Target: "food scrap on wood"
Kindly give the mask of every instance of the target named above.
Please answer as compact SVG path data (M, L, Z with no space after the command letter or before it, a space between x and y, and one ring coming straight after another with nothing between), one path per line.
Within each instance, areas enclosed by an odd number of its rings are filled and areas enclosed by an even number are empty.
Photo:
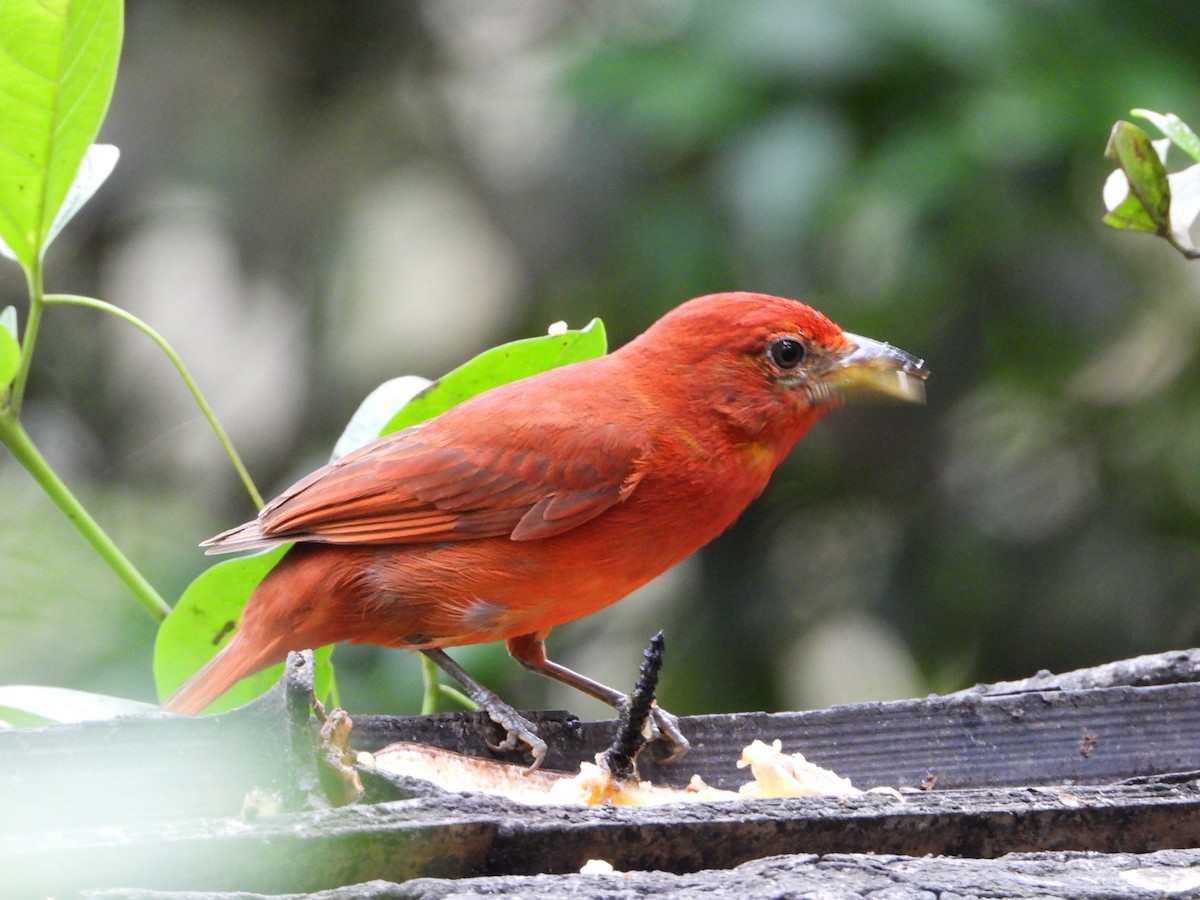
M316 745L327 789L332 785L331 799L337 804L353 802L362 792L353 764L404 777L422 779L446 791L487 793L531 805L587 805L654 806L676 803L821 796L854 796L864 793L832 771L810 763L800 754L785 754L778 739L769 745L757 739L743 749L736 767L749 768L753 778L736 792L708 786L697 773L683 789L638 780L635 760L653 733L652 713L666 645L661 631L653 637L643 655L637 681L625 705L610 748L596 755L594 762L582 761L578 773L537 770L411 742L396 742L372 754L351 752L348 745L352 722L343 710L334 710L324 719Z
M665 787L632 778L618 778L598 763L582 762L578 774L542 770L528 772L524 767L460 754L424 745L404 742L394 743L371 755L374 766L384 772L426 780L445 790L460 792L471 791L503 796L517 803L540 805L595 805L652 806L681 803L824 796L856 796L864 793L833 772L808 762L801 754L784 754L779 740L768 745L756 740L743 750L737 766L750 769L753 779L735 792L711 787L696 774L686 788Z

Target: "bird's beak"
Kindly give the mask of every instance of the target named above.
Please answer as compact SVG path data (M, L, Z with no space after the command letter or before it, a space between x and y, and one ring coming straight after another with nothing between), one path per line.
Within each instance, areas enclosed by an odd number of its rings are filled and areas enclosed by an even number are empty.
M853 347L828 375L835 390L843 396L868 395L888 397L908 402L921 403L925 401L925 380L929 373L922 360L886 343L846 332L844 336Z

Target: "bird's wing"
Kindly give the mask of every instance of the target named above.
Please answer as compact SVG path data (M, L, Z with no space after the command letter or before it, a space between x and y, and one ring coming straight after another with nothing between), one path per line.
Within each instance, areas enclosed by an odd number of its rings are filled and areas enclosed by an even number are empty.
M294 541L354 544L390 544L457 540L506 535L517 541L544 538L572 529L628 497L645 473L649 450L615 425L576 423L553 434L496 429L478 442L436 427L416 426L378 440L307 476L266 506L256 520L205 541L211 554Z

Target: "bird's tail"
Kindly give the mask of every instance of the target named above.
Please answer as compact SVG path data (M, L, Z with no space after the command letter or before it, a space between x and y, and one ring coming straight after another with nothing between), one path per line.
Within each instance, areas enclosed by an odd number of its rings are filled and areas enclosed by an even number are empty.
M274 641L257 645L247 639L243 630L239 629L222 649L162 704L161 711L187 715L197 715L238 681L280 661L287 652L276 645L281 642Z
M263 535L260 521L256 519L225 531L213 537L201 542L200 546L204 548L207 556L275 546L286 540L278 537L268 537Z

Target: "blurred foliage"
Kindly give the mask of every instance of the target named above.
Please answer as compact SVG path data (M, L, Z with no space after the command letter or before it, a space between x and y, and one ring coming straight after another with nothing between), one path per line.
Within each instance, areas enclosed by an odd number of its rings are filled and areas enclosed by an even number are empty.
M817 0L641 0L361 3L350 17L335 3L131 0L120 79L102 139L122 146L122 165L51 251L52 287L100 295L151 322L182 352L267 492L319 465L353 407L373 384L408 371L434 378L494 342L602 316L616 345L689 296L737 287L808 299L848 329L896 344L931 362L927 408L849 407L813 430L743 520L691 562L628 601L551 635L551 654L601 680L631 685L642 645L661 626L668 636L662 702L677 713L785 707L917 693L1200 642L1200 421L1199 274L1167 245L1103 228L1104 147L1112 122L1141 106L1198 121L1200 7L1178 0L1132 6L1109 0L886 0L872 4ZM58 467L96 496L101 520L148 534L125 545L166 597L174 597L204 564L196 542L250 515L235 479L164 367L130 337L51 309L31 387L29 428ZM74 609L113 609L111 575L64 570L20 524L0 539L0 683L33 682L152 697L146 634L97 629ZM415 711L417 664L398 651L338 649L341 698L352 711ZM490 646L456 652L463 664L517 703L599 711L548 689ZM71 653L18 653L36 616ZM0 306L22 303L21 284L1 272ZM23 477L0 462L5 485ZM4 521L32 521L10 505ZM17 491L5 503L43 502Z

